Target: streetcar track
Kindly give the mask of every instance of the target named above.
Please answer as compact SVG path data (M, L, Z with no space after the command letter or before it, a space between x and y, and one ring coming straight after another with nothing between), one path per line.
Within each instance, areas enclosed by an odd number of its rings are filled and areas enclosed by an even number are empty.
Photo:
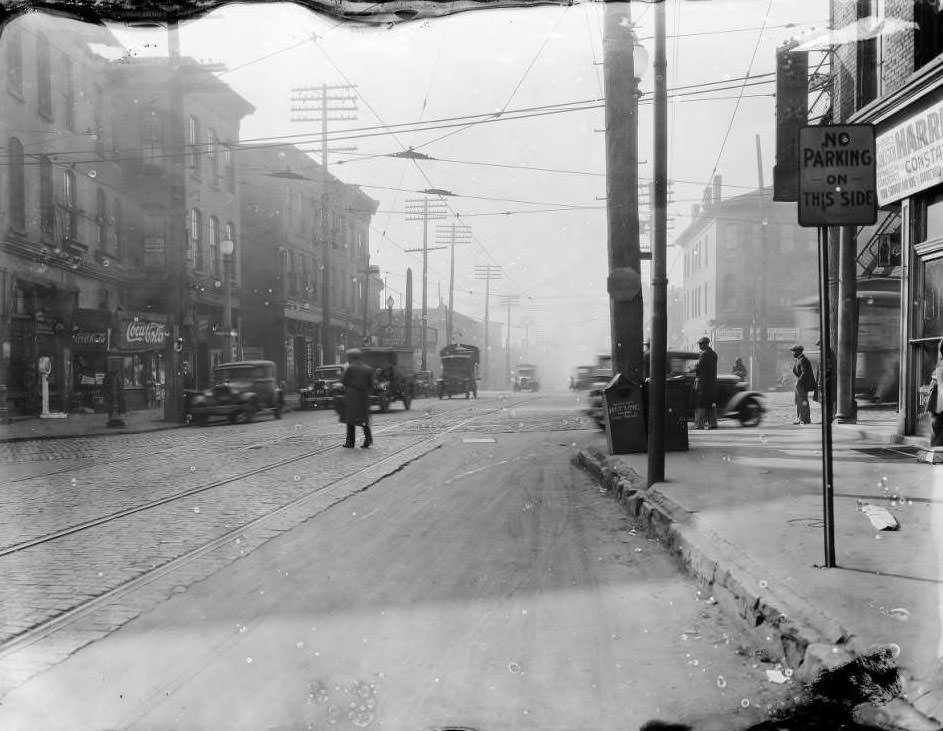
M240 534L257 527L298 506L329 489L378 468L406 452L420 448L425 444L440 442L448 435L461 429L471 422L489 415L500 409L494 409L470 416L436 433L417 440L351 473L335 479L226 532L221 535L162 564L103 592L92 598L39 623L0 644L0 660L30 645L87 615L116 598L146 585L224 545ZM339 447L339 442L236 475L89 521L33 539L0 549L1 558L138 513L225 485L311 457ZM396 468L395 472L429 452L424 451ZM360 489L365 490L388 475L383 474ZM315 516L344 500L346 496L316 512ZM385 432L400 427L405 422L399 422L381 430ZM528 399L522 399L513 405L525 403Z

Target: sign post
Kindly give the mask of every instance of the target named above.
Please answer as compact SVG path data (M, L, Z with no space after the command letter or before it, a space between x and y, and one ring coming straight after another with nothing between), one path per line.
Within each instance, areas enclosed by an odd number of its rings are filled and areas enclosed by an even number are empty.
M798 219L800 227L818 227L821 366L822 442L825 567L835 567L831 392L830 345L827 226L856 225L872 225L877 219L877 201L874 129L872 125L803 126L799 132L799 182Z

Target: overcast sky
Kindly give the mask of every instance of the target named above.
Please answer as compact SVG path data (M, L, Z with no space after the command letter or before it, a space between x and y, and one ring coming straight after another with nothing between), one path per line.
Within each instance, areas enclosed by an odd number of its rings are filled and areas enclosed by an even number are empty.
M290 4L232 4L181 28L182 54L226 65L222 78L257 108L241 127L243 140L310 133L306 147L316 147L318 125L290 121L291 89L304 86L356 84L357 120L332 123L331 129L369 128L369 135L334 144L357 149L330 155L330 170L344 181L359 185L380 204L371 233L371 261L379 266L398 302L405 288L405 268L412 267L416 298L421 290L421 256L403 251L421 246L422 224L405 218L405 202L429 187L450 190L449 211L471 227L472 244L456 249L456 310L479 318L484 312L484 282L473 278L475 264L499 265L505 275L491 286L493 295L520 295L521 307L512 311L512 340L524 340L523 320L530 320L530 343L553 341L564 350L568 367L608 347L608 302L606 292L604 113L600 105L577 111L447 128L436 120L596 100L602 96L602 4L476 11L384 28L352 26ZM827 0L714 0L707 2L667 0L668 89L707 82L732 81L774 72L775 48L790 37L806 38L826 28L828 16ZM764 84L711 92L710 99L669 104L669 175L673 181L670 240L689 223L690 208L714 173L723 176L725 196L743 193L758 186L755 134L761 137L764 184L770 185L774 151L774 85ZM642 179L651 175L651 69L642 78L639 154ZM114 27L132 54L166 54L166 34ZM446 250L429 253L429 306L448 297L449 257ZM631 15L643 44L652 52L653 10L647 3L632 2ZM438 160L421 163L385 156L411 147ZM681 284L676 250L669 249L670 284ZM497 296L492 298L492 319L505 321ZM434 128L417 132L408 126L426 120ZM435 227L455 220L430 223L430 245L435 240Z

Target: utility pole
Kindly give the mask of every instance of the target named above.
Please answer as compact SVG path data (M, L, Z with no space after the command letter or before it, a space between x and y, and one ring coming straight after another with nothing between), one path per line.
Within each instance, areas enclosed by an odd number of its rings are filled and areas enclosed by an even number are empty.
M520 295L506 295L502 297L507 308L507 325L505 355L505 377L508 381L509 387L514 385L511 381L510 342L511 318L511 306L518 306L520 302Z
M766 277L768 215L765 199L760 135L756 133L755 138L759 193L758 204L759 226L759 249L757 258L759 265L759 270L753 280L754 293L759 292L759 296L755 298L753 309L754 315L754 324L751 336L752 348L751 355L752 365L750 371L750 388L757 388L758 384L757 373L757 344L765 342L764 335L768 327L768 314L766 284ZM767 349L764 345L760 351L763 355L763 363L767 362Z
M356 96L353 92L355 85L322 85L315 87L302 87L291 89L291 109L293 122L321 122L321 195L320 244L322 251L322 323L321 332L322 358L329 362L335 360L334 344L331 332L331 275L330 250L336 245L332 240L334 232L331 222L334 206L329 194L328 152L353 151L354 147L331 148L328 144L328 122L356 119Z
M167 239L165 250L165 259L168 276L170 335L167 339L165 366L165 386L164 419L170 422L181 422L184 418L184 387L181 358L183 317L186 307L183 283L186 273L186 262L183 255L185 240L185 198L182 71L181 64L178 20L172 17L168 23L169 109L169 129L170 161Z
M421 347L421 370L427 370L427 285L428 263L428 220L447 218L446 203L441 197L430 199L427 195L420 199L406 199L405 221L421 220L423 223L422 256L423 264L420 343ZM420 249L412 249L407 251L420 251ZM446 248L444 247L433 247L433 249Z
M605 93L608 247L609 273L607 287L610 299L613 371L636 383L642 383L643 303L642 299L638 204L638 81L645 61L644 50L638 43L631 24L630 2L608 2L604 10L604 81Z
M667 353L667 198L668 183L667 172L667 114L665 2L655 5L653 73L654 77L653 114L654 146L653 153L653 199L651 284L652 288L652 318L649 375L649 427L647 451L647 483L649 487L664 480L666 420L667 416L666 377Z
M489 352L490 348L489 335L489 311L490 289L490 281L499 279L502 275L500 266L490 265L475 265L474 274L475 279L486 280L484 342L482 350L482 368L487 387L489 379L489 373L490 361Z
M448 345L453 343L454 284L455 250L456 244L467 244L471 242L471 229L468 225L452 223L438 226L436 230L436 242L451 246L450 264L450 277L448 307L446 325L446 340Z

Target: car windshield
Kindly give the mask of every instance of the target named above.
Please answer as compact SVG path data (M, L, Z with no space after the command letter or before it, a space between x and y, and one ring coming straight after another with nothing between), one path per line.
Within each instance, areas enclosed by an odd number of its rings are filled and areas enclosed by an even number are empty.
M270 375L266 368L259 366L238 366L234 367L217 367L214 372L217 382L230 381L251 381L260 378L264 378Z
M890 641L921 664L913 687L938 676L940 597L908 592L941 588L943 481L930 467L908 483L915 462L943 460L933 403L943 303L943 0L201 0L7 0L0 15L0 551L0 729L14 708L38 729L324 729L510 731L633 730L657 719L700 727L758 724L803 689L798 677L839 655ZM829 423L839 467L858 471L831 484L841 566L819 570L817 483ZM718 394L691 372L705 337L716 357ZM876 530L857 500L900 515L900 530ZM829 591L843 601L807 611L789 604ZM755 562L750 540L796 566ZM863 420L894 430L863 440ZM687 539L689 529L716 532L718 541ZM770 588L781 588L787 607L766 602ZM735 568L690 551L720 551ZM866 698L847 707L876 717ZM803 634L791 620L820 623Z

